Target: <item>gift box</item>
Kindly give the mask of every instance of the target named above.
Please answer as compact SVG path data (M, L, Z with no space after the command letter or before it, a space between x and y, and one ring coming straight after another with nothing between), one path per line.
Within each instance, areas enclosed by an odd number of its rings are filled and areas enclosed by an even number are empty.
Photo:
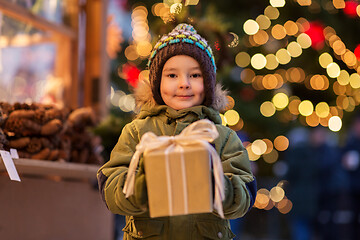
M213 208L213 198L211 176L211 168L209 154L207 149L201 146L192 146L176 147L167 153L164 149L158 149L144 154L145 173L147 184L150 217L172 216L188 214L212 212Z
M219 216L224 218L222 203L225 197L224 186L224 177L221 160L215 149L210 143L214 141L219 135L215 125L210 121L206 119L202 119L195 122L186 127L179 135L173 136L156 136L153 132L148 132L143 135L130 162L126 180L123 188L123 192L127 198L134 194L135 175L138 167L140 156L144 155L145 174L147 183L150 213L150 217L171 216L185 214L210 212L215 209ZM213 189L211 184L212 176L214 177L214 184ZM212 196L214 200L212 204Z

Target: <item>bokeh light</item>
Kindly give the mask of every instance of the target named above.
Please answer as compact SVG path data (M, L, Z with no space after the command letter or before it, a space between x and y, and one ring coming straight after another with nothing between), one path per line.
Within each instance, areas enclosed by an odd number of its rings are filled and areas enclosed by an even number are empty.
M249 35L252 35L256 34L259 30L259 24L254 20L250 19L248 20L244 23L243 28L244 32Z
M284 93L277 93L272 99L272 101L275 107L280 110L285 108L288 104L289 103L289 99L287 95Z
M302 49L299 43L296 42L292 42L288 44L287 49L287 50L291 56L292 57L299 57L302 53Z
M244 67L243 68L248 66L250 63L250 59L251 59L249 54L245 52L240 52L236 55L235 59L235 63L240 67Z
M279 202L284 198L285 194L284 190L280 187L278 186L273 187L270 191L270 199L275 202Z
M334 132L336 132L340 130L342 126L342 121L340 117L338 116L332 116L329 120L329 121L328 125L330 130Z
M277 150L273 149L269 152L264 154L263 157L264 161L270 164L274 163L278 160L279 156L279 154Z
M315 112L318 117L323 118L327 117L328 116L330 112L330 108L328 104L325 102L321 102L317 104L315 108Z
M261 114L266 117L270 117L274 115L276 111L276 109L273 103L269 101L265 101L265 102L261 104L260 109Z
M333 62L333 58L332 57L329 53L325 52L323 53L319 56L319 62L321 66L322 67L326 69L329 64Z
M341 85L345 86L345 85L349 84L350 80L350 76L348 72L345 70L341 70L339 76L337 78L337 82Z
M285 49L282 48L278 50L275 55L276 55L277 60L278 58L279 63L284 65L290 62L291 58L291 56L289 52Z
M284 1L286 0L270 0L270 4L271 6L279 8L280 7L284 7L286 2Z
M271 25L271 21L270 20L267 16L263 15L259 15L256 19L256 21L258 24L260 29L264 30L268 29Z
M312 43L310 38L307 34L303 33L302 33L297 37L297 41L302 48L305 49L306 49L310 47Z
M298 107L299 113L304 116L308 116L311 115L314 109L312 102L308 100L305 100L301 102Z
M266 56L266 63L265 68L269 70L273 70L277 68L279 64L279 63L275 55L273 54L269 54L267 55Z
M279 151L284 151L288 148L289 144L289 139L282 135L279 136L277 136L274 140L274 147Z
M252 67L258 70L259 70L265 67L266 63L266 58L263 54L259 53L255 54L251 59L251 63Z
M265 17L266 15L269 19L273 20L278 18L280 14L278 9L274 7L270 6L267 6L264 11Z
M265 153L267 149L267 144L262 140L260 139L258 139L254 141L251 146L252 151L257 155L261 155Z
M224 114L224 116L228 125L232 126L237 124L240 118L240 117L237 111L236 111L232 109L227 111Z
M338 64L334 62L333 62L329 64L328 64L326 68L327 73L329 76L329 77L333 78L337 78L340 74L340 68Z

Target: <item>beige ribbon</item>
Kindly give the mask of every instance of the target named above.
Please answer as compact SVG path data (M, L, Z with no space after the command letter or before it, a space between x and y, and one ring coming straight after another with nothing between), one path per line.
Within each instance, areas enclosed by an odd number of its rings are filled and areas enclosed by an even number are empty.
M222 203L225 197L224 188L224 176L221 161L215 149L211 146L210 142L213 142L219 135L215 125L211 121L204 119L195 122L186 127L179 135L173 136L156 136L154 133L150 132L145 133L142 137L139 144L136 146L136 150L131 160L128 171L127 176L123 190L123 192L127 198L132 195L133 195L134 191L135 175L141 154L155 150L165 148L166 159L168 153L176 147L177 148L190 145L202 145L208 150L212 164L215 183L214 204L214 208L223 219L224 217Z

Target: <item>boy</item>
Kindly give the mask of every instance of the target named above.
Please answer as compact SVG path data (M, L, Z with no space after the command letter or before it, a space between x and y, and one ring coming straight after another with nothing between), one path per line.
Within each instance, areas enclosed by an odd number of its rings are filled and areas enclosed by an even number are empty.
M231 239L235 236L231 231L228 219L241 217L251 208L254 202L256 193L256 184L255 179L251 171L247 153L235 132L222 125L218 110L226 105L226 95L216 83L216 68L214 58L210 47L191 25L185 24L179 24L172 32L163 36L155 46L149 60L150 84L145 82L137 88L136 96L140 112L135 120L125 126L117 144L113 149L110 160L98 171L98 178L101 194L107 206L113 213L126 215L126 225L124 229L124 239L137 239L141 238L150 239ZM177 135L188 125L201 119L208 119L215 123L219 136L213 143L222 163L224 175L225 198L223 202L223 207L225 219L220 218L217 212L210 213L154 218L150 218L147 203L147 194L143 159L140 159L140 165L136 174L134 194L126 199L123 189L130 161L143 134L150 131L159 136L163 135L170 136Z

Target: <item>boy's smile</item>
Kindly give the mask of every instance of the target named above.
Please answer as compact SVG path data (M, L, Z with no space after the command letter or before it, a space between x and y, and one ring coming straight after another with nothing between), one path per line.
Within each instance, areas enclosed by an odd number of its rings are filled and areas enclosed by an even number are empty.
M170 58L164 65L162 73L161 80L160 90L161 96L165 104L176 110L187 108L194 106L201 105L204 101L205 97L204 88L204 82L202 73L200 67L199 63L193 58L189 56L185 55L177 55Z

